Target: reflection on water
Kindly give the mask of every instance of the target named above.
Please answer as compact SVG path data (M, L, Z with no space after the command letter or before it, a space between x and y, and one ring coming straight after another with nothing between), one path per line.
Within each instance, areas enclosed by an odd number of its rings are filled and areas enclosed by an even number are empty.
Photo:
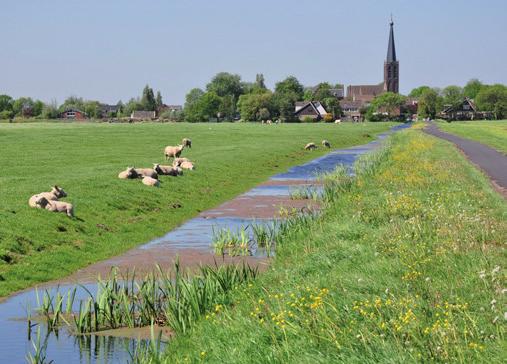
M35 340L36 330L40 329L41 341L47 336L47 358L57 363L123 363L128 362L139 340L114 337L90 335L74 336L65 329L47 334L46 326L42 324L32 328L31 340ZM0 363L24 363L28 352L33 352L26 319L27 312L38 306L35 290L29 290L12 297L0 304ZM194 218L160 238L143 245L140 249L149 249L163 244L176 248L194 248L209 251L214 229L227 228L234 231L253 224L271 224L273 219L251 219L223 216L223 213L217 213L211 218ZM383 133L375 141L362 146L333 151L326 155L303 165L293 167L286 172L273 176L271 180L297 180L314 181L319 174L332 171L340 164L351 167L359 156L377 147L380 141L390 133ZM244 195L248 196L289 196L295 187L286 185L256 187ZM79 306L79 301L87 298L87 292L82 288L77 288L74 310ZM393 131L408 127L410 125L402 124L391 129ZM86 285L93 295L96 291L96 285ZM72 287L64 286L59 288L63 295ZM265 255L261 248L253 252L259 256ZM57 288L50 288L53 296ZM313 186L318 192L320 187Z

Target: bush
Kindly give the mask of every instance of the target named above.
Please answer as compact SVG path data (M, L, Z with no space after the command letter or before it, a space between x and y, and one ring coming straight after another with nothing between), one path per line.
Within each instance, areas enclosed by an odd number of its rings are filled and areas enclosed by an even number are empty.
M325 114L323 118L323 121L327 123L331 123L334 122L334 118L332 114L328 113L329 114Z
M305 116L302 121L302 122L307 123L312 123L317 121L313 118L309 116Z
M10 119L11 119L13 115L13 112L8 110L5 110L0 112L0 119L5 119L3 120Z

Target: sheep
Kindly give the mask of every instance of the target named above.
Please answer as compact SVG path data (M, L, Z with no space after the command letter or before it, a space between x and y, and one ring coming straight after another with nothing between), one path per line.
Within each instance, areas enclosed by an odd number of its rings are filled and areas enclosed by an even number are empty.
M135 168L135 172L136 172L139 178L148 177L150 177L154 179L158 179L158 175L156 171L154 169L150 168Z
M164 151L165 157L167 161L170 157L175 158L180 157L181 153L185 146L183 145L180 145L176 146L167 146Z
M177 176L182 174L182 169L177 166L170 166L166 165L154 164L154 169L156 173L160 175L164 175Z
M175 158L173 161L173 165L174 167L178 167L182 164L181 163L185 162L189 162L191 161L187 158Z
M147 176L142 179L142 183L145 185L155 187L159 187L160 185L160 181L156 179L152 178L148 176Z
M57 200L60 198L66 197L67 193L61 188L59 186L55 185L56 186L53 186L50 192L43 192L32 196L29 200L29 206L32 207L36 208L40 208L41 207L36 204L36 202L40 197L44 197L48 200Z
M326 140L322 140L322 144L324 147L331 148L330 142Z
M336 124L340 124L341 123L341 119L336 119L334 123Z
M309 143L305 145L304 149L307 150L313 150L317 149L317 145L316 147L315 143Z
M69 218L74 216L74 211L73 206L71 203L59 201L51 200L51 201L47 199L44 197L39 197L36 202L37 205L49 211L56 212L65 212Z
M183 161L180 165L181 168L183 169L194 170L195 168L193 163L189 161Z
M139 177L137 172L134 167L128 167L126 170L119 173L118 178L123 179L134 179Z
M185 147L191 148L192 147L192 143L191 139L185 138L183 138L181 144Z

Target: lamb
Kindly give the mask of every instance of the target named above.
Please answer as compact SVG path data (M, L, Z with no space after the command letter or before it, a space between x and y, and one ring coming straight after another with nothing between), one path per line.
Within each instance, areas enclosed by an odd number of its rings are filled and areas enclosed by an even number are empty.
M185 146L183 145L180 145L176 146L167 146L164 151L165 157L167 161L170 157L175 158L180 157L181 153Z
M39 197L36 202L37 205L49 211L56 212L65 212L69 218L74 216L73 206L71 203L59 201L49 200L44 197Z
M305 145L304 149L307 150L313 150L317 149L317 145L316 147L315 143L309 143Z
M154 169L150 168L135 168L135 172L136 172L139 178L148 177L150 177L154 179L158 179L158 175L156 171Z
M195 168L193 163L189 161L183 161L180 165L181 168L183 169L194 170Z
M55 184L50 192L43 192L32 196L29 200L29 206L32 207L36 208L40 208L41 207L37 205L36 201L41 197L45 197L47 200L54 201L67 196L67 194L63 189L56 185Z
M177 166L170 166L166 165L154 164L154 168L153 168L156 173L160 175L164 175L177 176L182 174L182 169Z
M331 148L331 146L329 142L330 141L324 140L322 140L322 144L324 147Z
M192 147L192 143L191 139L185 138L183 138L181 144L185 147L191 148Z
M156 179L152 178L148 176L146 176L142 179L142 183L145 185L155 187L159 187L160 185L160 181Z
M185 162L189 162L191 161L187 158L175 158L173 161L173 166L178 167L182 164L181 163Z
M123 179L134 179L139 177L134 167L128 167L126 170L119 173L118 178Z

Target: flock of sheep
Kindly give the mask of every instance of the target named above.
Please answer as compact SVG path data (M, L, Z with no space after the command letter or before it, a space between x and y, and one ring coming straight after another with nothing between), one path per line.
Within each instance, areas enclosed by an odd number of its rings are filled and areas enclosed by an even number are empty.
M121 179L134 179L141 178L144 185L160 187L159 175L178 176L183 174L183 169L191 170L195 169L194 165L189 159L180 157L182 152L185 147L192 148L192 143L190 139L184 138L179 146L167 146L164 150L165 159L173 158L173 165L167 165L153 164L153 168L141 168L129 167L124 171L120 172L118 176ZM29 202L29 206L35 208L40 208L55 212L64 212L70 217L74 217L74 209L72 204L68 202L58 200L68 195L61 187L54 185L50 192L41 192L30 197Z
M313 150L317 149L317 145L315 143L311 142L311 143L306 144L304 148L306 150ZM322 140L321 144L325 147L327 148L331 148L331 146L330 142L326 140Z

